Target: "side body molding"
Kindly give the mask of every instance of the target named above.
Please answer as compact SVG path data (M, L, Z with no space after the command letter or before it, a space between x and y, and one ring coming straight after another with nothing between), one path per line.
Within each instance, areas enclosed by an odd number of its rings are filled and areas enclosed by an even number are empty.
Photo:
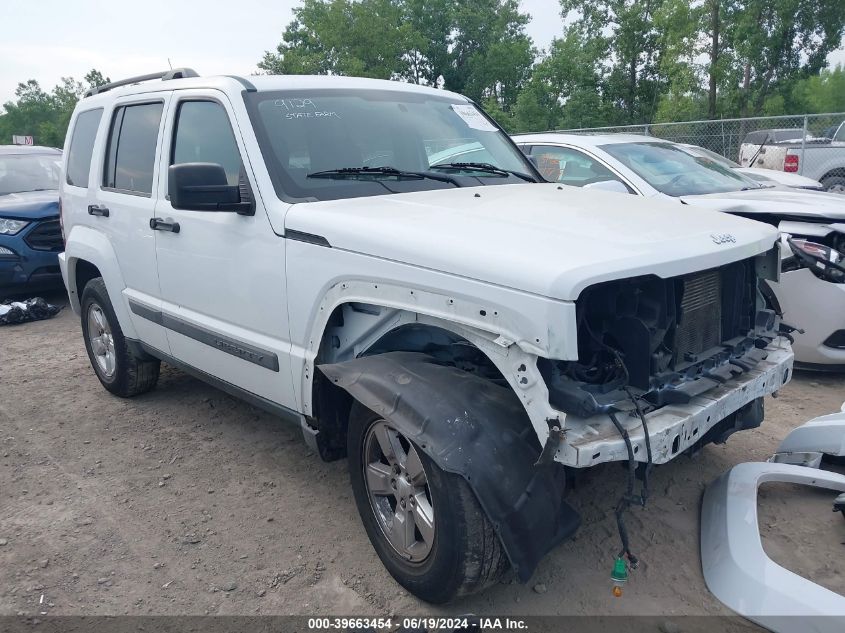
M319 369L335 384L343 388L358 401L394 424L442 469L465 477L497 532L510 561L522 583L530 578L540 560L555 546L572 535L580 524L580 516L563 498L563 469L556 463L535 467L541 451L535 432L518 397L512 390L456 368L436 364L432 356L411 352L389 352L334 364L319 365Z

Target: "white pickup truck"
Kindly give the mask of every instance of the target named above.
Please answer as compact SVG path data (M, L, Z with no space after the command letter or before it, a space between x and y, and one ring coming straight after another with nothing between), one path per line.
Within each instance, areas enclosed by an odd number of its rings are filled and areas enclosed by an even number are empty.
M402 83L339 77L200 77L185 68L109 84L93 90L76 106L67 137L61 198L65 250L60 256L61 269L94 372L107 390L125 398L153 389L163 360L300 426L308 443L326 460L348 457L351 485L364 527L380 559L399 583L424 600L441 603L493 583L510 564L524 582L544 555L578 528L579 513L562 498L567 470L612 461L635 463L660 464L762 422L764 396L780 389L790 378L793 355L773 311L766 310L757 282L779 276L778 231L765 224L706 210L678 216L673 205L545 183L530 161L483 111L459 94ZM474 143L484 149L471 161L432 161L446 149Z
M796 128L794 136L798 140L778 141L774 134L766 134L767 131L756 131L753 139L746 138L740 148L739 161L742 167L761 168L798 174L821 182L826 191L845 194L845 121L843 121L831 138L820 138L808 137L801 143L802 130Z

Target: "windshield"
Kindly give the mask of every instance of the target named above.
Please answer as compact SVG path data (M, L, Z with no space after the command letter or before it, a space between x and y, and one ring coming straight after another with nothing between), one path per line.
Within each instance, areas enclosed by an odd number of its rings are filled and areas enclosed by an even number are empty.
M528 161L504 133L473 105L451 97L400 90L324 90L247 93L247 105L278 196L286 201L326 200L435 189L525 182L524 174L532 181L536 174Z
M609 144L601 146L603 150L621 162L659 191L670 196L699 195L761 188L760 184L749 178L708 158L690 155L680 147L667 143L652 142Z
M58 190L59 172L58 155L16 154L0 155L0 195L41 190Z

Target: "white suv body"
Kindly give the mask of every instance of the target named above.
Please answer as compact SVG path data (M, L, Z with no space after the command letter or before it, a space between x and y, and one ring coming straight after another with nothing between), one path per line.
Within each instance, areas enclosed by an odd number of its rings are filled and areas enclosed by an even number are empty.
M79 101L67 136L61 201L66 247L59 260L74 311L80 314L91 363L105 388L125 397L153 387L161 359L301 425L306 437L325 459L349 454L353 485L368 535L391 573L415 594L436 603L478 588L493 579L441 567L467 552L442 552L432 543L434 511L441 531L465 525L449 516L470 511L439 495L431 469L465 477L504 546L503 554L525 580L541 555L575 529L567 508L557 508L557 532L519 543L519 512L497 513L506 485L494 470L512 462L523 483L546 477L493 431L497 425L520 424L534 432L514 440L544 450L542 459L576 467L627 459L659 463L761 421L761 399L788 381L793 356L772 315L762 311L755 280L779 276L777 230L759 223L709 211L688 214L681 223L671 205L550 184L529 184L539 175L502 131L462 95L407 84L341 77L195 77L179 70L158 80L111 86ZM700 306L664 298L682 287L722 293L697 316L728 338L730 291L720 285L736 282L743 299L732 340L690 339L684 358L673 358L670 337L697 336L676 312ZM484 420L491 432L473 436L472 445L487 459L447 458L434 445L444 442L425 402L455 425L462 416ZM466 141L482 143L488 151L483 164L431 165L426 157ZM627 325L602 315L600 344L586 338L583 322L606 299L624 313L626 302L639 302ZM550 383L564 381L577 395L550 396ZM623 438L607 413L625 410ZM625 392L601 385L595 371L606 372ZM484 396L467 403L464 394L477 387ZM528 502L521 513L549 511ZM635 330L641 343L654 349L635 352ZM602 360L590 369L585 350ZM639 398L643 417L630 414ZM415 388L433 388L426 401ZM635 404L615 403L607 391ZM645 418L652 455L646 456ZM617 338L626 358L609 343ZM498 451L500 465L486 461Z

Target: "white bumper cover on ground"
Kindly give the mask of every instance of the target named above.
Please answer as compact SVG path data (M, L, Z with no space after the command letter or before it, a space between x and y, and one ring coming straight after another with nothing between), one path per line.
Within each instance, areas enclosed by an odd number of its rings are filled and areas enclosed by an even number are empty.
M771 462L796 464L812 467L818 467L823 455L845 456L845 411L818 417L792 430L781 443L776 453L770 458Z
M763 463L741 463L727 471L709 485L703 499L701 518L701 554L703 574L708 588L720 601L738 613L773 631L781 633L806 633L811 631L837 633L845 630L845 598L787 570L769 559L763 550L757 519L757 489L764 482L787 482L845 491L845 475L785 464Z

